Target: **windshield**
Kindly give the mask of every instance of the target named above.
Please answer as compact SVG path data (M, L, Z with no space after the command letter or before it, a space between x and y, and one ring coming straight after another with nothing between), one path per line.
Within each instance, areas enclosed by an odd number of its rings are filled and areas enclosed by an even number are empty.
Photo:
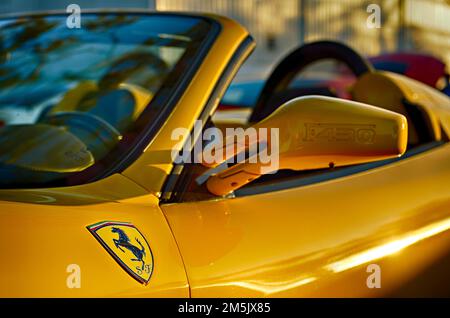
M69 28L66 24L67 15L35 16L0 20L0 187L9 187L69 184L76 184L95 175L99 175L122 155L127 153L148 125L154 122L182 80L180 74L185 74L198 56L211 30L210 22L200 18L173 15L115 14L83 14L81 28Z

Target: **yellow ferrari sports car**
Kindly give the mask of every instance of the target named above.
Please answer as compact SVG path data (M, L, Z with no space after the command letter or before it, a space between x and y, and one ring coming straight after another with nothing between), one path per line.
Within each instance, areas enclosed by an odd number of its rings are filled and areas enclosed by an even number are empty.
M231 19L214 15L120 11L95 11L83 13L80 28L70 25L64 12L1 17L0 26L0 297L361 297L434 295L449 292L450 208L450 99L437 90L401 75L375 70L368 60L343 43L324 41L308 43L290 53L273 69L247 122L213 121L216 107L237 71L256 46L247 30ZM336 97L332 91L317 92L303 87L299 93L289 85L309 65L329 58L346 66L354 77L347 99ZM203 154L209 149L214 160Z

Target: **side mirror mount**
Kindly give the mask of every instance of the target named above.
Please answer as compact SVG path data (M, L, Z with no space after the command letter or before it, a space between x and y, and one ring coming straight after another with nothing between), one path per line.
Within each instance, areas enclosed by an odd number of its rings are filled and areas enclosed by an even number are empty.
M268 117L252 126L257 130L261 128L273 129L277 130L277 140L273 140L273 134L268 134L266 144L273 158L273 152L278 152L278 164L271 172L265 164L247 159L209 177L206 184L207 189L212 193L218 195L225 195L243 186L264 174L273 173L280 169L305 170L344 166L365 163L402 156L407 148L407 121L403 115L380 108L348 100L321 96L308 96L294 99L282 105ZM231 148L224 157L224 161L240 152L247 151L252 146L251 142L237 143L234 137L225 141L222 151ZM260 142L260 136L256 139Z

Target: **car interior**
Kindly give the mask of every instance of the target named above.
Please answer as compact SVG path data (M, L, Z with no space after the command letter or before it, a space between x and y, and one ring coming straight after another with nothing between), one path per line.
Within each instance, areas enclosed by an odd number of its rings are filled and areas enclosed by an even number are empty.
M4 41L0 54L0 80L2 88L0 99L0 139L4 140L0 147L0 171L4 177L0 182L0 188L17 188L68 186L92 182L116 172L131 161L130 157L140 153L136 144L141 143L141 138L154 132L159 116L180 80L177 72L181 73L190 66L210 29L206 27L209 23L199 19L179 19L174 16L173 33L183 32L183 36L158 32L160 24L158 15L144 18L111 14L98 19L96 13L86 15L86 27L75 33L66 27L66 18L57 14L51 17L38 16L28 19L6 19L2 27ZM59 148L65 138L74 149ZM53 157L51 164L43 165L38 160L44 161L48 157ZM140 32L144 26L154 28L155 32ZM46 143L37 137L37 132L47 136ZM6 147L6 141L14 137L15 142ZM27 141L22 144L16 140Z
M317 95L337 97L336 93L328 87L292 88L290 84L310 65L322 60L332 59L344 65L351 72L355 79L349 94L352 100L376 106L402 114L407 118L408 126L408 143L407 152L402 158L421 152L441 143L447 139L438 122L434 121L429 110L423 105L410 102L395 83L376 72L368 60L346 45L330 41L320 41L304 45L293 51L278 63L266 81L250 116L249 121L243 127L248 127L262 120L284 103L296 97L311 95ZM247 195L314 183L370 169L400 159L393 159L378 162L347 167L333 167L322 169L305 171L281 170L274 174L265 175L235 191L230 195L235 196ZM209 199L213 197L199 180L205 180L198 177L208 173L208 169L199 164L186 164L187 168L183 171L177 192L173 194L173 201L192 201ZM208 127L215 124L210 120ZM220 126L222 130L227 127Z
M92 157L91 165L103 159L129 131L149 103L169 72L169 66L160 58L149 52L135 52L125 55L112 63L105 73L98 81L90 80L82 80L69 90L55 103L50 103L41 110L34 122L34 126L44 128L49 131L54 127L64 127L64 134L58 134L56 130L53 138L69 138L70 134L85 145L72 157L75 159L85 153ZM86 165L78 165L74 159L72 170L60 164L68 160L54 161L52 166L37 168L37 162L31 162L27 164L0 165L0 170L10 177L4 179L9 183L22 181L21 174L27 177L32 173L35 179L42 183L50 181L59 175L67 174L69 183L74 172L86 169ZM52 148L51 152L55 156L63 151L63 148ZM5 126L19 129L24 132L25 123L21 125ZM34 145L32 149L36 152L40 146ZM15 147L10 146L9 151L4 150L5 155ZM2 138L10 136L3 133ZM9 162L6 156L3 162Z

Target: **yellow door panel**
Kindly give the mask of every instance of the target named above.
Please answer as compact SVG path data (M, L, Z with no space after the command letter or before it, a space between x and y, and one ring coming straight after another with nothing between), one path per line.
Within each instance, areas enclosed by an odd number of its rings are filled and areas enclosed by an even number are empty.
M162 208L173 231L185 263L193 297L220 296L358 296L387 295L450 249L449 231L450 227L450 168L448 164L450 145L444 145L428 151L391 164L348 176L302 187L234 198L226 198L200 202L165 204ZM366 280L370 274L365 271L370 263L381 265L382 288L376 290L367 288Z
M17 190L18 197L27 199L29 203L7 202L0 202L0 249L2 253L2 261L0 265L0 297L189 297L189 292L184 267L175 242L164 216L158 206L157 198L144 192L141 188L119 174L85 186L55 189ZM87 227L103 221L113 221L118 229L124 229L130 241L120 240L118 231L112 233L112 227L103 227L100 235L107 246L117 254L119 259L130 266L143 281L138 280L117 261ZM135 268L142 265L142 261L131 261L141 256L144 261L143 273ZM140 251L145 251L145 255L140 255L133 246ZM79 272L79 281L72 275ZM91 192L85 191L86 187L90 188ZM117 225L123 223L131 226Z

